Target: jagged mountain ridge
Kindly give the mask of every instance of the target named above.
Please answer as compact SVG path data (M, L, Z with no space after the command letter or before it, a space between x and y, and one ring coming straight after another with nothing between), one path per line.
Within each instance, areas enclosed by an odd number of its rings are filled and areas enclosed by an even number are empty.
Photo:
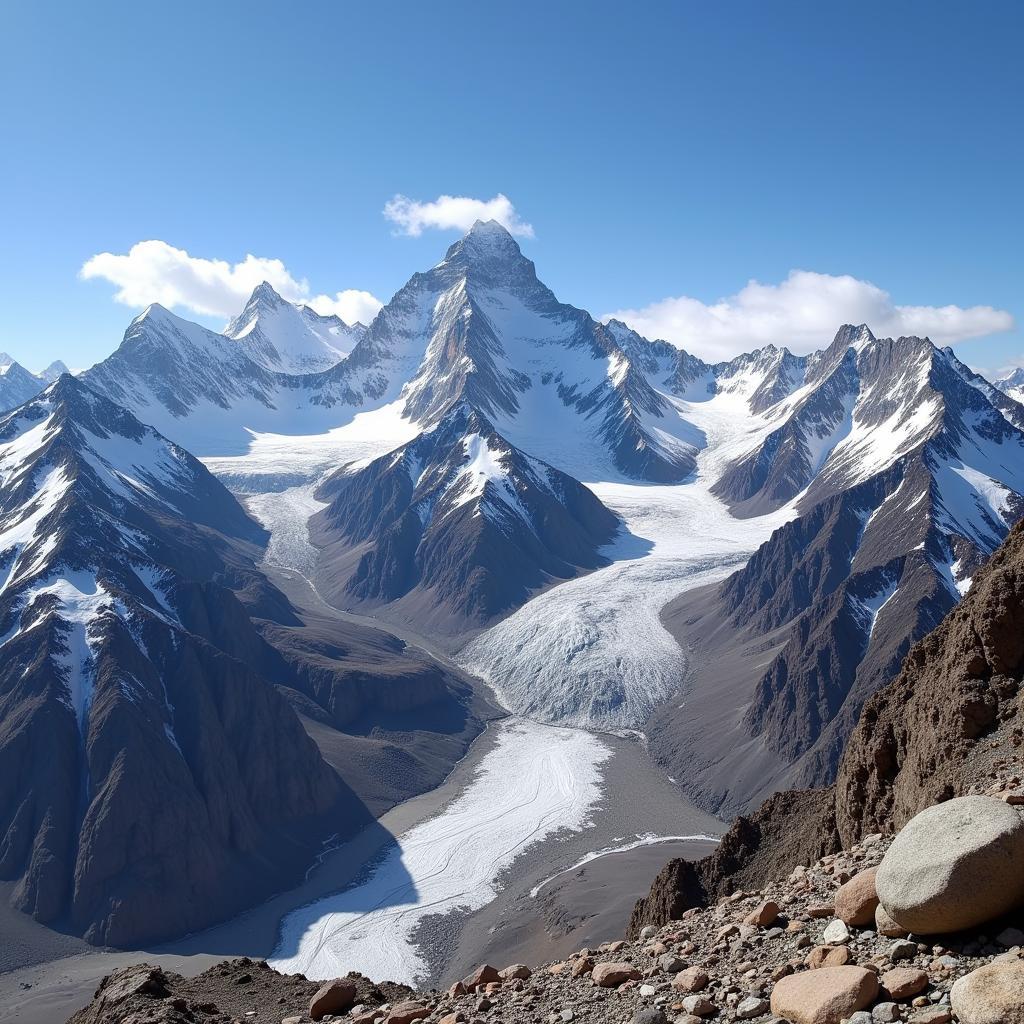
M753 498L770 504L794 500L800 517L775 532L744 568L710 593L685 597L665 611L681 638L703 636L712 646L725 641L721 619L741 625L752 652L767 646L775 652L765 668L763 656L752 656L733 681L736 703L745 709L734 725L733 753L722 756L708 750L699 711L691 724L679 724L663 711L653 726L662 755L674 768L691 738L707 755L690 762L689 780L700 799L736 812L779 785L816 785L830 781L864 701L895 674L910 644L936 626L969 586L973 575L1024 511L1024 433L1017 427L1022 409L926 339L874 339L864 328L843 328L830 350L809 359L805 382L818 382L815 390L799 389L782 403L781 423L754 450L727 470L717 485L732 494L741 510ZM830 441L811 475L807 439Z
M360 469L340 471L323 484L318 496L332 501L314 520L314 536L321 549L320 588L341 603L359 602L373 606L399 602L428 608L423 614L435 625L446 616L458 624L455 628L478 627L521 603L538 587L608 563L598 552L617 532L621 523L589 490L569 476L513 447L482 414L463 403L450 410L435 426L410 443Z
M534 266L502 226L479 222L432 270L414 275L368 326L342 361L320 372L282 374L277 368L275 328L287 335L297 321L316 316L284 302L262 285L228 331L237 341L186 321L154 305L132 322L118 351L85 374L90 385L201 454L233 454L246 447L251 429L300 434L321 432L351 419L356 413L398 401L403 417L425 430L462 400L488 417L518 446L538 422L550 416L577 437L579 446L601 449L613 470L638 479L675 482L692 471L696 434L616 343L614 332L581 310L561 303L537 279ZM266 314L267 309L280 311L289 328Z
M242 312L232 319L224 331L225 336L240 343L253 361L270 371L291 374L309 374L331 369L347 357L366 329L362 324L347 325L339 316L322 316L307 306L290 303L281 297L268 282L264 282L256 288Z
M994 386L1018 403L1024 402L1024 367L1018 367L1009 374L995 381Z

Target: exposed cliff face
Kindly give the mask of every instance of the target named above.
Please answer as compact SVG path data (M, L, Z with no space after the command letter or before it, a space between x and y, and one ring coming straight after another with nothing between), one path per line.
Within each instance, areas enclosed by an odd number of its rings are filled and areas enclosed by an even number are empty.
M714 855L695 863L671 861L656 879L648 897L638 903L631 922L632 935L646 923L664 923L689 907L702 905L736 888L753 888L819 856L838 850L875 832L894 833L918 812L933 803L964 794L992 758L991 737L1019 747L1024 731L1018 723L1020 685L1024 674L1024 523L1018 523L988 563L977 572L968 595L933 631L911 649L897 678L868 700L849 739L833 787L774 794L752 816L737 818Z
M1024 524L1018 524L990 561L977 575L968 595L931 634L913 648L896 680L867 703L843 757L836 785L836 816L844 840L870 832L898 828L928 804L960 793L965 761L973 756L982 738L1017 713L1017 694L1024 671Z

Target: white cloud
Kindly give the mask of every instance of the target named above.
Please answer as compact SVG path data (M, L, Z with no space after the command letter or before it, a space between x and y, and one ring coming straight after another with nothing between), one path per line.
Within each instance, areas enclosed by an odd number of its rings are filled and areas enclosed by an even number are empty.
M304 303L322 315L337 315L349 325L359 322L368 325L382 307L382 302L368 291L349 289L335 293L335 298L325 295L315 296Z
M521 220L512 203L505 195L500 193L490 200L483 200L460 196L442 195L432 202L419 202L398 194L386 204L383 212L386 218L398 226L396 233L415 237L421 235L424 229L433 228L444 230L468 231L477 220L495 220L502 224L511 234L529 238L534 236L533 226Z
M937 344L949 344L1012 329L1012 314L989 306L896 306L887 292L869 282L846 275L835 276L794 269L782 283L774 285L750 281L740 292L709 305L689 296L664 299L641 309L625 309L606 314L602 319L620 319L644 336L665 339L709 361L724 359L769 343L786 346L798 354L813 351L828 343L841 323L866 323L877 337L908 335L928 336Z
M196 257L161 240L137 242L126 254L100 253L86 261L78 275L84 279L105 279L118 287L114 300L128 306L142 308L154 302L170 307L181 307L198 314L228 318L238 313L258 285L266 280L286 300L308 304L322 314L336 313L348 322L352 322L343 310L365 322L382 306L369 292L350 290L336 293L335 297L311 294L307 280L295 278L280 260L247 255L243 261L233 264L223 260Z

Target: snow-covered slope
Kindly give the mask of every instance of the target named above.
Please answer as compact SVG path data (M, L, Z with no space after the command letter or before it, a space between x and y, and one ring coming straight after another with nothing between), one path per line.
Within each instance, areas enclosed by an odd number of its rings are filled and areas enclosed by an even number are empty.
M287 302L266 281L255 289L242 312L229 323L223 334L242 345L250 358L266 369L291 374L317 373L331 368L346 358L365 331L363 324L348 325L337 316L321 316L308 307Z
M1006 376L995 381L993 385L1017 402L1024 402L1024 366L1014 370Z
M346 361L322 373L302 376L270 371L251 357L245 345L181 318L154 303L131 323L118 350L82 375L90 387L126 407L168 436L200 455L235 455L247 450L255 433L268 431L303 436L319 433L350 419L376 388L376 377L348 373ZM353 391L355 385L369 390Z
M45 385L45 381L40 377L32 374L6 353L0 353L0 414L15 408L39 393Z
M598 550L612 539L620 523L589 490L565 474L511 446L480 413L461 403L415 440L359 469L342 471L325 483L318 494L332 502L317 519L313 538L323 550L318 576L321 590L341 603L391 604L391 614L457 632L482 624L519 605L538 587L606 563Z
M39 379L48 384L55 382L61 375L72 372L63 361L58 359L54 361L36 375Z

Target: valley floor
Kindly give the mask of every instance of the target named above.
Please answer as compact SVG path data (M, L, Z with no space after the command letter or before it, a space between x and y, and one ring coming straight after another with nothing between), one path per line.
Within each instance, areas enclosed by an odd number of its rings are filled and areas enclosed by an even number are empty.
M330 927L341 927L342 949L360 959L345 955L345 969L374 969L377 976L396 975L412 965L424 984L440 984L460 975L484 954L494 959L551 956L621 935L633 900L644 894L666 858L682 855L699 858L713 846L708 840L679 838L719 834L722 824L692 807L650 762L641 746L633 740L558 730L599 746L601 788L577 831L552 831L530 843L538 822L519 813L508 822L509 828L474 833L475 842L453 840L443 851L451 860L439 883L465 878L466 862L481 865L475 877L495 886L497 896L473 914L458 913L439 917L426 905L382 906L362 919L378 961L351 945L352 918L332 917ZM508 720L487 729L442 787L401 804L350 842L327 855L302 886L280 895L221 926L162 947L135 951L94 950L77 940L45 952L46 961L0 974L0 1003L8 1019L24 1024L48 1024L87 1004L101 977L118 967L144 960L190 976L229 956L270 957L280 945L281 921L302 920L308 906L337 912L361 897L378 896L385 882L396 878L395 857L406 866L407 876L398 880L425 892L422 837L449 828L448 808L479 810L476 801L485 796L508 808L522 804L514 781L496 789L488 781L488 758L501 755L501 739L545 727ZM490 867L507 866L500 876L488 878ZM492 806L489 818L509 817ZM53 934L29 921L30 929ZM394 940L395 950L378 940Z

